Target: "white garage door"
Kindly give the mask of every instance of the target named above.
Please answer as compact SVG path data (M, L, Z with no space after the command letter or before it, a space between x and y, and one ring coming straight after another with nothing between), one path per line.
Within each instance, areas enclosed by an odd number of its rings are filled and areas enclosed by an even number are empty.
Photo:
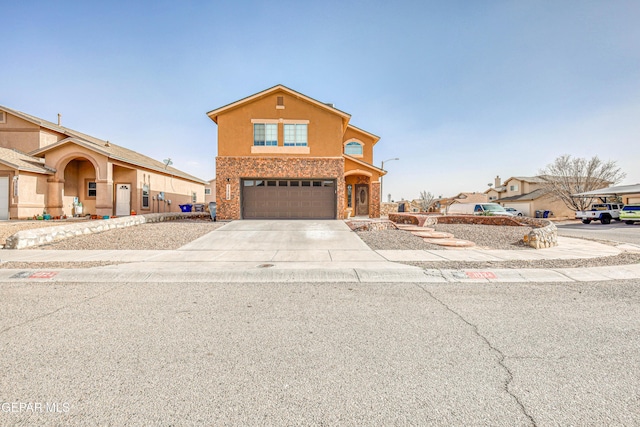
M9 220L9 177L0 177L0 220Z

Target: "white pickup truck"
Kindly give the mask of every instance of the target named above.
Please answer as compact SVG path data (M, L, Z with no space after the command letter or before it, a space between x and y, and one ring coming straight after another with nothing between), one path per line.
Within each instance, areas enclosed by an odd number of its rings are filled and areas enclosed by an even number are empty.
M613 218L613 220L620 221L619 214L624 205L615 203L601 203L599 204L593 204L590 210L584 211L576 211L575 218L583 221L581 223L588 224L592 221L599 221L603 224L609 224Z

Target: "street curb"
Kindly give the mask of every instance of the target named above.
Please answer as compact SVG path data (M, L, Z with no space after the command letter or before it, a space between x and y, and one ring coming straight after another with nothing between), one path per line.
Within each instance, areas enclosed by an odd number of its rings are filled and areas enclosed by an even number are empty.
M122 271L105 268L79 269L0 269L0 283L62 283L66 282L81 283L272 283L438 283L533 283L584 282L640 279L640 264L585 268L543 269L444 270L436 269L372 269L368 268L302 269L255 268L233 269L196 269L186 272L176 272L138 269L133 271Z

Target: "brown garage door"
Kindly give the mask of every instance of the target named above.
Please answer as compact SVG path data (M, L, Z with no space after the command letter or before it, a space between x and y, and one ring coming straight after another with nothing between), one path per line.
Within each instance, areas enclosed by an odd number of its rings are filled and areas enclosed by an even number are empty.
M335 180L311 179L306 180L300 179L289 179L285 180L277 179L243 179L242 184L242 218L247 219L336 219L336 193Z

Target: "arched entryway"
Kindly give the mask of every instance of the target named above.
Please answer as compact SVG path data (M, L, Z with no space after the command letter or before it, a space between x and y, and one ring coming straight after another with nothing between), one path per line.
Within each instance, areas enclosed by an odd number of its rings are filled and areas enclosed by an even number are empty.
M349 212L350 216L370 216L371 212L371 184L370 186L371 177L364 171L352 171L345 174L345 194L347 211Z
M91 156L80 153L76 153L65 156L57 162L55 175L48 179L46 210L50 214L55 216L64 215L71 216L75 214L96 214L96 200L100 191L97 184L99 173L98 163ZM82 210L75 211L76 203L82 203Z
M74 158L68 162L64 169L64 179L62 193L63 214L67 215L78 214L84 215L89 214L96 214L97 180L97 176L96 169L91 161L86 158ZM82 209L78 208L81 203Z

